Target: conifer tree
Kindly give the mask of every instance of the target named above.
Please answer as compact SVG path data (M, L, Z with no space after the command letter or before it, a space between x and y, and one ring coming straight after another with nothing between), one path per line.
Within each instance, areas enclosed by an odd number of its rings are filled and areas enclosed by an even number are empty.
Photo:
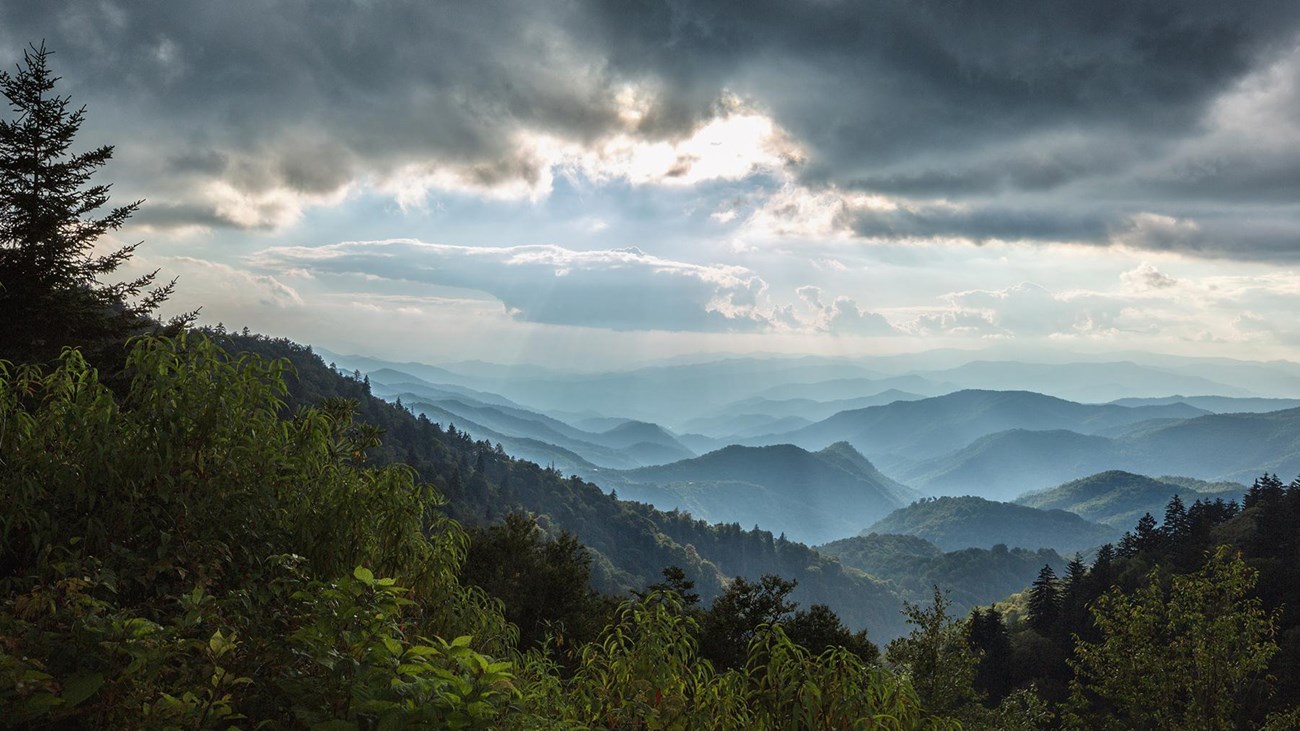
M109 201L109 185L89 183L92 175L112 158L113 146L102 146L83 153L71 153L72 143L84 120L85 107L72 109L69 98L51 93L57 80L48 67L49 52L42 43L25 51L23 62L13 75L0 70L0 88L14 117L0 121L0 313L0 358L19 360L47 360L67 345L96 345L126 337L152 322L148 316L170 296L175 282L153 287L157 271L123 282L107 283L101 281L129 260L138 244L123 246L103 255L94 252L95 243L107 233L119 229L138 208L139 200L96 215ZM193 314L176 320L178 325L193 319Z
M1032 628L1044 634L1048 633L1055 623L1059 613L1060 601L1060 592L1056 575L1049 564L1045 564L1031 586L1028 604L1029 613L1028 622Z
M1176 493L1167 504L1162 529L1164 535L1172 539L1176 539L1184 535L1189 527L1186 509L1180 497Z

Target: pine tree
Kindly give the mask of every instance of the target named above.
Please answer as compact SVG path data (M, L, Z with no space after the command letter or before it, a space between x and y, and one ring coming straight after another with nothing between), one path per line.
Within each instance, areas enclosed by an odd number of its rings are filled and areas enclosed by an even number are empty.
M1055 623L1059 613L1060 601L1060 591L1055 573L1049 564L1045 564L1031 586L1028 604L1028 624L1034 629L1041 633L1046 634L1051 630Z
M148 317L171 295L175 281L153 287L157 271L124 282L108 283L101 281L129 260L138 244L125 246L106 254L94 254L93 247L104 234L119 229L139 207L140 201L114 208L98 218L94 214L109 201L109 185L89 183L92 175L112 158L113 146L102 146L76 155L69 150L84 120L85 108L71 109L68 97L51 94L57 80L48 67L49 52L43 45L29 47L15 75L0 71L0 89L14 114L13 120L0 120L0 313L0 357L18 360L45 360L57 355L62 346L75 345L97 347L121 340L153 323ZM173 321L176 326L193 320L194 312Z
M1189 523L1186 509L1179 496L1175 494L1167 504L1162 529L1163 534L1170 539L1178 539L1187 533Z
M974 683L976 690L986 695L986 704L997 705L1011 690L1012 650L1008 634L1001 615L995 607L991 606L984 610L975 607L967 623L967 634L971 647L980 653Z

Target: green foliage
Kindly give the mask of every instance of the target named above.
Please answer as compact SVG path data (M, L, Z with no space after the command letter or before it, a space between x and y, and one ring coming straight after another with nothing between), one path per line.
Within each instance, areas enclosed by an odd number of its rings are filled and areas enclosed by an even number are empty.
M926 708L945 713L973 707L980 698L974 686L978 656L970 646L963 625L948 615L950 603L939 589L935 587L931 606L927 609L908 603L905 608L905 614L913 629L908 636L894 640L886 648L887 663L910 677L920 699Z
M842 649L830 649L816 656L793 642L779 626L761 626L753 635L742 666L717 673L712 663L697 657L695 620L684 610L675 594L652 593L624 604L601 638L584 649L580 670L570 681L541 687L525 695L523 714L514 720L520 728L682 729L886 729L957 728L953 720L927 712L907 681Z
M522 653L497 601L458 580L474 541L458 524L440 514L440 497L404 467L370 467L367 451L379 449L377 430L353 421L354 404L340 399L290 412L284 401L286 363L229 355L204 336L137 340L127 359L131 383L115 396L76 351L66 351L54 371L0 364L0 461L6 473L6 500L0 513L0 710L7 725L114 728L547 728L944 728L954 724L922 703L908 681L840 646L815 654L801 647L777 624L753 628L737 667L719 672L699 654L697 616L673 593L652 592L624 604L595 640L581 645L571 674L539 648ZM788 617L794 606L783 598L794 584L768 577L754 594L748 620L781 619L810 637L840 637L848 632L824 606ZM584 575L584 552L572 538L541 542L530 521L515 520L495 536L555 560L556 577L571 585ZM685 572L671 572L667 583L691 590Z
M928 599L935 585L943 587L955 614L963 614L976 607L998 601L1030 584L1045 563L1064 570L1066 561L1052 549L1009 548L1001 544L988 548L967 548L945 553L932 543L916 536L874 533L839 540L816 548L820 552L838 558L843 565L859 569L887 583L904 600L919 602Z
M1075 647L1077 679L1073 686L1071 723L1078 728L1137 727L1160 729L1219 729L1234 726L1240 694L1261 675L1278 648L1274 640L1277 616L1263 611L1260 600L1249 596L1259 575L1223 546L1208 557L1202 569L1193 575L1173 577L1167 592L1157 571L1151 574L1148 584L1131 596L1114 591L1098 600L1092 611L1103 638L1099 643L1081 642Z
M502 603L506 618L519 629L519 647L532 649L549 636L560 650L567 650L594 639L609 618L611 608L607 600L590 588L591 560L588 552L573 535L563 530L554 539L546 540L534 517L512 513L499 525L470 530L470 546L460 574L464 583L479 587Z
M434 511L438 498L403 468L364 467L365 450L377 440L374 430L353 423L349 403L336 402L281 418L284 364L229 356L205 338L189 337L136 341L127 360L131 381L124 394L115 398L77 351L67 351L54 371L0 364L0 460L5 472L6 501L0 514L0 698L14 718L97 727L205 727L247 719L288 721L303 707L341 721L393 715L470 726L501 710L512 694L504 668L466 645L436 638L474 635L478 648L507 652L512 635L491 600L455 580L468 540L463 530Z

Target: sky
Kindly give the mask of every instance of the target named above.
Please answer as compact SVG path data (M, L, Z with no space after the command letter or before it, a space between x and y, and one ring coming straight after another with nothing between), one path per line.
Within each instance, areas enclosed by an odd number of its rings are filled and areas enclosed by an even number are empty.
M27 44L46 42L60 92L87 109L78 145L115 144L115 158L96 178L113 184L114 203L143 199L139 213L104 244L143 242L126 273L154 269L179 278L171 311L202 306L202 322L284 336L340 352L432 363L477 359L590 369L700 353L880 354L950 348L1105 354L1126 351L1300 361L1300 3L1104 0L1027 2L775 0L498 1L292 0L0 1L0 67L13 72Z

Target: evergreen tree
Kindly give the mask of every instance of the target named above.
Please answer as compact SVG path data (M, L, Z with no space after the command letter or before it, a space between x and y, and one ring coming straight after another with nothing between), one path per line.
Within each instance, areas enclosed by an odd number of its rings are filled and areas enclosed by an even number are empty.
M1119 555L1124 558L1131 558L1140 552L1153 550L1159 546L1161 542L1162 534L1153 516L1148 512L1140 518L1133 532L1126 532L1120 541Z
M1180 497L1176 493L1167 504L1162 529L1163 534L1167 537L1175 540L1183 536L1187 533L1189 526L1188 516L1184 505Z
M981 654L976 669L974 688L985 695L987 705L996 705L1011 691L1012 649L1007 631L1001 614L992 605L985 610L973 609L967 625L968 639L972 648Z
M1031 586L1028 604L1028 622L1032 628L1044 634L1049 633L1056 621L1059 613L1060 603L1060 592L1056 575L1050 565L1046 563Z
M1088 588L1088 570L1080 554L1077 553L1067 565L1060 592L1059 628L1063 637L1068 638L1085 630L1091 622L1086 608L1089 597Z
M1286 493L1282 481L1275 475L1266 474L1255 480L1243 498L1243 507L1247 509L1260 505L1268 506L1277 504Z
M71 109L68 97L51 94L57 80L48 67L49 52L43 45L28 49L15 75L0 71L0 88L14 115L12 119L0 121L0 313L0 357L16 360L50 360L66 345L102 347L121 340L153 323L148 316L170 296L175 282L153 287L156 271L124 282L108 283L101 281L129 260L138 244L124 246L106 254L94 254L93 247L104 234L119 229L140 205L138 201L95 215L109 201L109 185L89 183L92 175L112 158L113 146L103 146L78 154L69 151L84 120L84 108ZM173 321L177 325L192 321L194 312Z
M666 567L662 571L663 581L648 586L645 592L632 592L639 598L644 599L652 592L672 592L678 596L683 607L689 610L697 606L700 600L699 594L694 591L695 582L687 578L685 571L679 566L674 565Z

